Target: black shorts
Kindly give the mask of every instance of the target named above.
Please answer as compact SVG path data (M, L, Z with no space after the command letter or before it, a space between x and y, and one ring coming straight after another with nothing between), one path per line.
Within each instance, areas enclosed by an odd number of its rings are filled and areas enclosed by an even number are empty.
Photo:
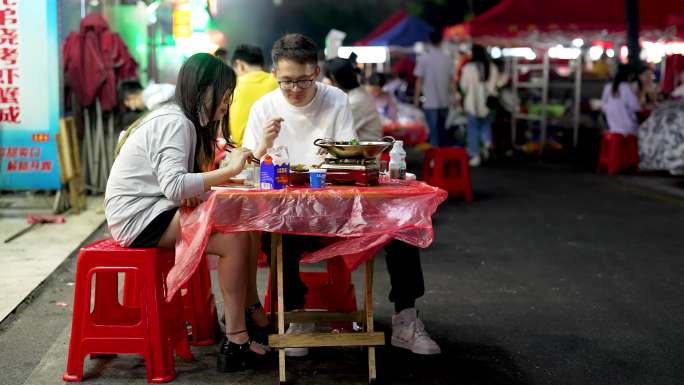
M150 223L129 246L131 248L152 248L157 247L162 236L169 226L178 208L174 208L161 213L155 218Z

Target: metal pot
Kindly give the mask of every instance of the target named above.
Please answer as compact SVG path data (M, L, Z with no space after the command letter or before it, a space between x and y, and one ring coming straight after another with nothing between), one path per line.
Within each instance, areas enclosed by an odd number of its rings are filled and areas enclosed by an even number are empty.
M378 141L363 141L356 144L344 144L347 142L338 142L321 139L316 139L313 144L322 148L335 157L344 159L348 158L363 159L369 159L374 158L394 144L395 139L389 136L385 136Z

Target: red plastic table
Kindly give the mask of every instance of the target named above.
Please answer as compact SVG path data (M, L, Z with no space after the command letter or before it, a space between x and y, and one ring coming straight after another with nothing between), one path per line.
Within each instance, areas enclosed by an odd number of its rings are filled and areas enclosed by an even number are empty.
M190 277L199 264L210 235L215 232L266 231L272 233L271 274L271 288L277 288L277 296L271 295L272 300L277 299L277 316L278 334L270 336L269 345L279 349L280 381L285 382L285 347L344 346L369 346L369 380L376 378L374 346L384 344L384 333L373 331L372 292L372 258L377 251L394 238L422 248L429 246L434 238L431 216L448 195L445 191L417 181L398 181L373 187L331 186L323 189L291 188L280 190L252 190L228 188L213 192L207 201L193 210L181 209L181 241L176 244L176 263L166 279L171 297ZM335 241L322 249L304 256L301 262L317 262L340 255L351 270L365 262L365 303L363 311L354 313L298 312L284 313L282 275L282 237L283 233L335 237ZM286 322L316 322L354 321L365 324L363 333L323 333L284 335Z

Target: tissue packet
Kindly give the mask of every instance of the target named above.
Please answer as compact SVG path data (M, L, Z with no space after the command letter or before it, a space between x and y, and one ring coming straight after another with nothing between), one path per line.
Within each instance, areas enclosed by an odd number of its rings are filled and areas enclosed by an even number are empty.
M286 146L278 146L280 147L271 148L262 156L260 166L260 185L261 189L281 189L286 187L289 182L289 156Z

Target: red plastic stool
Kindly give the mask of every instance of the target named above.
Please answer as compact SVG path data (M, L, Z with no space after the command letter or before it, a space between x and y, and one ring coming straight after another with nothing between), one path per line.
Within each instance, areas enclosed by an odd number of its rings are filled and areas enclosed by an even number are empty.
M86 355L113 354L138 354L144 356L147 367L147 381L153 383L169 382L176 377L173 351L186 360L193 360L188 341L182 313L180 296L175 296L170 303L165 301L166 287L164 278L174 263L173 250L160 248L136 249L119 247L111 238L96 242L81 249L77 263L71 336L66 370L62 380L70 382L81 382L83 373L83 361ZM129 307L120 304L118 298L118 276L120 272L138 274L144 283L139 288L140 307ZM91 292L94 275L95 279L94 302L91 313Z
M637 171L639 162L637 137L634 135L625 135L618 133L605 133L602 138L601 147L597 168L597 172L605 171L612 176L631 169Z
M206 256L203 256L199 266L186 285L181 289L185 320L189 322L192 328L192 345L199 346L214 345L217 341L217 337L220 333L220 328L218 322L216 305L211 284L211 280Z
M204 255L197 269L190 279L181 289L181 295L184 315L184 319L191 325L193 346L203 346L212 345L217 342L217 337L220 333L220 328L218 323L217 310L212 288L210 275L206 255ZM138 280L136 274L127 273L125 276L124 287L124 305L134 307L138 307L138 292L137 288Z
M466 202L473 202L472 189L469 171L468 158L466 151L462 148L450 147L441 147L437 148L431 148L427 150L423 164L423 179L426 183L436 187L439 187L454 195L463 195Z
M308 291L305 297L305 309L323 309L334 312L353 312L357 310L354 286L351 281L351 272L346 266L341 257L338 257L327 260L327 272L300 272L301 279L307 287ZM265 296L264 305L265 312L270 312L271 281L269 272L268 285Z

